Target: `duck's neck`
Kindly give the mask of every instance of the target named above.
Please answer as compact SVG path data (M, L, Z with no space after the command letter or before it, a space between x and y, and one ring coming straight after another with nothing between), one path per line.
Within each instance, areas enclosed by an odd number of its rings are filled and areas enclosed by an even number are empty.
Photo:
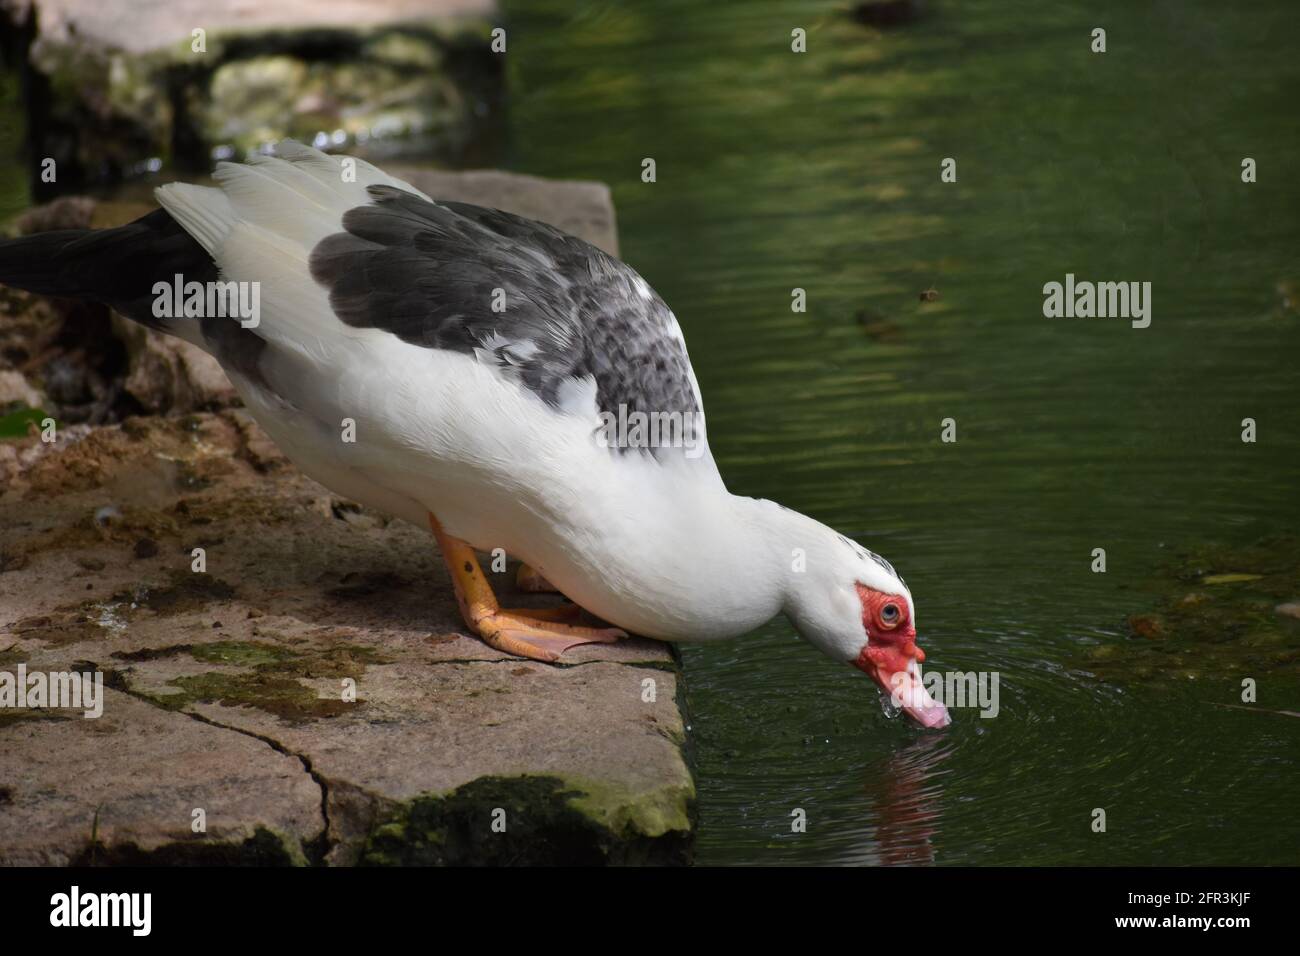
M627 630L666 640L698 641L734 637L751 631L786 610L794 616L806 603L808 570L823 568L836 534L812 519L770 501L729 494L715 471L708 482L684 467L679 473L655 468L652 481L592 482L591 494L582 499L591 509L582 521L568 523L562 554L524 555L578 604ZM593 524L602 530L597 536L589 532Z
M729 495L732 507L736 549L741 549L754 569L756 581L766 592L778 596L778 610L793 613L801 605L808 582L817 579L832 559L838 535L833 530L812 518L769 500Z
M719 492L697 502L688 512L678 514L674 530L663 537L664 546L655 550L660 565L655 576L685 613L675 623L679 633L658 635L678 639L733 637L755 629L780 613L799 608L808 568L819 565L835 533L811 518L767 500L732 495L719 487ZM661 604L658 610L666 616L677 617Z

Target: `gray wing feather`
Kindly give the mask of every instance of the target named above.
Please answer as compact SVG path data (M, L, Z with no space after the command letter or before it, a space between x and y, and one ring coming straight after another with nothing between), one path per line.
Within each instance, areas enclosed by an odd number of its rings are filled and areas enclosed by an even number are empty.
M679 412L692 430L701 411L689 361L676 319L666 305L630 267L586 242L547 225L496 210L453 202L433 203L392 186L369 187L373 203L351 209L343 217L344 231L327 237L311 252L310 267L314 278L329 290L331 307L340 320L351 326L386 330L411 345L475 355L561 411L574 383L595 379L597 412ZM504 291L504 311L492 311L497 289Z

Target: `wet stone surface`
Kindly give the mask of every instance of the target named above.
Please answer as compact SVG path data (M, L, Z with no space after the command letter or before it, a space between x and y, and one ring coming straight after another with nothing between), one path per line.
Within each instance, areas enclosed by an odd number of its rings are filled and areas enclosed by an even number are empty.
M297 473L240 409L172 418L131 418L119 425L68 430L54 446L33 438L8 442L0 486L0 671L98 673L104 684L102 717L90 720L71 710L0 709L0 863L226 861L347 864L464 863L504 857L534 861L680 862L689 854L695 788L684 758L678 669L667 645L640 639L574 648L562 667L509 658L466 634L430 534L359 509ZM553 596L511 594L514 564L494 582L511 604L547 604ZM198 809L206 816L206 833L191 829ZM204 571L194 571L195 548L203 548Z

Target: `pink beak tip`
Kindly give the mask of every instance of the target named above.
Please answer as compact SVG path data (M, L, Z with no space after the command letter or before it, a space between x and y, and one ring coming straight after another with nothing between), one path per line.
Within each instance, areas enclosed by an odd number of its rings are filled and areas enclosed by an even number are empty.
M940 703L932 702L929 706L904 708L906 713L923 726L930 729L939 729L950 725L952 720L947 708Z

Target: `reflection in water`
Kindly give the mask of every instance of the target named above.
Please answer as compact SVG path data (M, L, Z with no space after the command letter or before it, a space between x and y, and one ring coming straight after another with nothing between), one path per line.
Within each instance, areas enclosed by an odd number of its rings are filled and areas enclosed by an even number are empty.
M942 735L927 735L909 746L892 753L881 768L868 775L865 790L873 808L876 820L875 837L880 864L931 864L935 862L933 839L937 834L942 810L943 785L937 768L948 756L951 746Z

